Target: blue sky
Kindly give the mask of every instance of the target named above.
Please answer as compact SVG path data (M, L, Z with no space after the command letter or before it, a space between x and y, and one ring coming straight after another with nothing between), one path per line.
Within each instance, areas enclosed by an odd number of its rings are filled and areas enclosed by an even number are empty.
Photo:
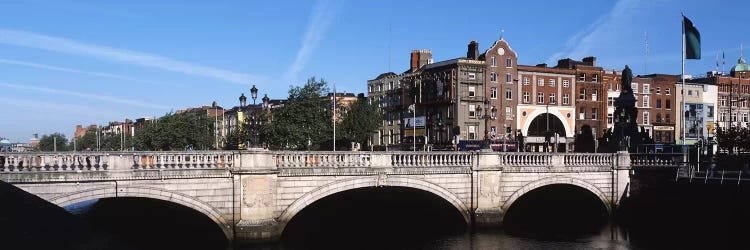
M680 11L684 12L701 31L703 60L688 60L686 74L702 74L715 68L716 55L725 50L727 70L737 62L741 42L750 43L745 10L750 6L746 1L648 0L512 1L293 1L11 1L0 2L0 106L0 136L16 141L27 141L34 134L64 133L70 137L76 124L105 124L110 121L162 115L173 110L209 104L214 101L225 107L236 106L241 93L248 95L252 83L272 98L285 98L290 85L299 85L312 75L336 84L338 91L364 93L367 80L387 71L402 72L408 67L409 52L413 49L431 49L435 61L465 56L468 41L478 40L482 52L503 34L517 53L521 64L554 63L561 58L570 57L576 59L591 55L598 58L597 63L609 69L621 69L628 63L636 73L680 73ZM648 56L644 57L646 36L648 43Z

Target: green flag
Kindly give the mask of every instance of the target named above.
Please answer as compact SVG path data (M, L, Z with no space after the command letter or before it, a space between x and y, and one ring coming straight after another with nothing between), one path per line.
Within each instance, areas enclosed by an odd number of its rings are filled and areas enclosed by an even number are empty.
M683 27L685 47L685 59L701 59L700 35L699 31L693 26L693 24L687 17L683 16Z

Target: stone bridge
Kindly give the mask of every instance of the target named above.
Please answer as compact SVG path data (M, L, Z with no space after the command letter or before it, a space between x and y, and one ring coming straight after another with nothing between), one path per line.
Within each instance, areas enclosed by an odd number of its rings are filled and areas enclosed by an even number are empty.
M280 237L287 223L299 212L318 200L331 194L359 188L384 186L405 187L428 192L453 205L469 225L486 226L502 226L504 214L515 201L531 190L551 184L564 184L577 186L594 194L610 212L614 211L623 197L627 196L630 178L631 156L626 151L615 154L571 154L468 152L300 152L274 151L174 151L170 152L126 152L0 153L0 180L10 183L59 206L65 206L93 199L120 197L142 197L172 202L197 210L215 222L230 241L243 242L273 241Z

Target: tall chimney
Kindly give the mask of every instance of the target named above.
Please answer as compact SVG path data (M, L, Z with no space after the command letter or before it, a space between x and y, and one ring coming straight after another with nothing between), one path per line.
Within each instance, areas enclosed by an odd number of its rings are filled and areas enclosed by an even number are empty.
M590 66L597 66L595 65L596 57L592 56L590 56L588 57L583 58L583 62L588 64Z
M432 58L431 51L429 50L414 50L411 52L410 63L410 71L413 72L425 65L432 63Z
M467 59L477 60L479 56L479 52L478 43L476 40L472 40L468 45L467 54Z

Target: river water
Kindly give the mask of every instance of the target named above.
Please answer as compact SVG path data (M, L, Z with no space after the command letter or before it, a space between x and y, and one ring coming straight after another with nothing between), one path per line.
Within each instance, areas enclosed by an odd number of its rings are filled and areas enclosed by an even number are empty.
M750 192L740 187L724 185L707 186L687 185L677 185L653 190L629 200L617 216L609 216L598 200L575 188L567 187L550 187L521 198L507 211L503 228L471 230L451 205L429 194L410 190L385 188L355 190L319 200L297 214L287 227L280 241L272 244L229 246L215 225L204 216L187 208L165 202L146 199L105 199L68 208L100 227L108 236L100 242L102 248L113 249L666 249L693 249L697 248L720 249L746 248L746 240L750 234Z

